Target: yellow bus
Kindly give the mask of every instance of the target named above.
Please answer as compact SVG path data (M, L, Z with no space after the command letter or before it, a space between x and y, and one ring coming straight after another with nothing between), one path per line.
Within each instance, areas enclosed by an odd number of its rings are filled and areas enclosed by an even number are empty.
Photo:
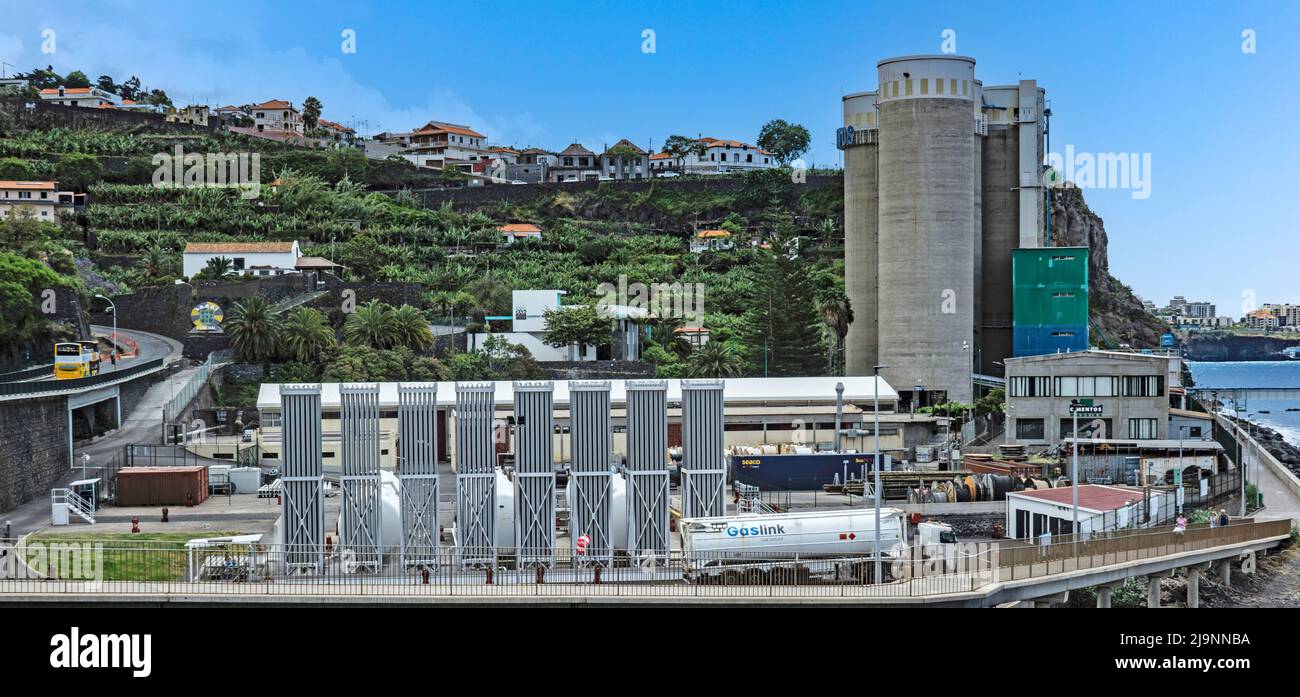
M81 378L99 374L101 359L97 342L90 341L64 342L56 343L54 349L54 376L56 380Z

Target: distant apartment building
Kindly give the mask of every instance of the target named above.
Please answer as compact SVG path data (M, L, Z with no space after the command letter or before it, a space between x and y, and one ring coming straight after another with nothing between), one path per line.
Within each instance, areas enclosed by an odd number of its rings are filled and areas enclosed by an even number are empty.
M301 114L290 101L280 100L271 100L251 107L254 129L259 132L274 131L282 131L295 133L301 135L304 131L304 126Z
M26 181L0 180L0 221L17 214L18 209L25 207L30 209L35 220L58 223L63 215L75 211L79 201L84 204L84 195L68 191L60 192L56 181Z
M1174 296L1171 300L1168 306L1170 309L1174 310L1176 314L1181 314L1183 306L1187 304L1187 301L1185 297L1180 295L1181 296Z
M1260 309L1249 313L1243 318L1243 325L1252 329L1270 330L1279 328L1279 318L1271 311L1264 309Z
M404 156L418 166L442 169L447 166L468 171L473 163L486 163L491 159L486 144L486 136L466 126L436 121L431 121L424 126L411 132L407 152Z
M1182 306L1182 316L1192 318L1204 319L1216 317L1217 313L1215 304L1208 302L1185 302Z
M617 180L650 178L650 165L649 154L644 150L626 139L621 139L603 153L600 158L601 178Z
M600 179L601 173L596 154L578 143L573 143L558 154L556 163L548 175L549 182L595 181Z
M1285 303L1281 304L1267 303L1261 306L1261 309L1268 311L1278 318L1279 327L1293 327L1300 326L1300 305Z

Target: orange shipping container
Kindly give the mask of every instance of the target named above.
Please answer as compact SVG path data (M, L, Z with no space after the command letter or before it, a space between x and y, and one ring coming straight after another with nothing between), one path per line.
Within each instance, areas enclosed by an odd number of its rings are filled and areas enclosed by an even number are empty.
M117 474L117 506L185 505L189 503L197 505L208 497L208 472L206 467L198 466L183 467L129 467L121 469Z

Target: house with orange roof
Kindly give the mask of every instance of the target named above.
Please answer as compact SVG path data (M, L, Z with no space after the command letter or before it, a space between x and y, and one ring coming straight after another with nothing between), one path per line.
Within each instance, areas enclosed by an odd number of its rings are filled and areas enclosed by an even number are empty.
M707 251L714 251L729 250L734 248L734 240L731 232L724 229L709 229L707 230L699 230L691 240L690 249L691 253L701 253Z
M289 132L301 135L305 132L301 112L288 100L270 100L250 107L253 119L253 128L258 132Z
M43 101L56 104L88 108L98 108L102 106L116 107L124 101L116 94L94 87L86 87L76 88L60 86L40 90L39 95Z
M279 275L296 272L298 259L302 256L297 241L188 243L183 252L183 274L191 279L204 269L211 259L221 257L231 259L235 273L250 275Z
M62 214L74 212L80 198L84 204L84 195L68 191L59 191L57 181L28 181L0 180L0 221L18 213L18 209L25 207L30 210L35 220L58 223Z
M402 155L418 166L441 169L451 167L465 171L472 171L474 163L487 163L491 158L486 144L487 137L467 126L432 120L424 126L411 131L407 154Z
M497 230L502 234L505 244L513 244L515 241L523 239L531 239L542 240L542 230L537 225L525 223L519 224L517 223L498 226Z
M355 130L342 124L331 121L322 118L318 120L318 127L324 130L327 135L327 139L335 143L347 145L353 144L356 138Z

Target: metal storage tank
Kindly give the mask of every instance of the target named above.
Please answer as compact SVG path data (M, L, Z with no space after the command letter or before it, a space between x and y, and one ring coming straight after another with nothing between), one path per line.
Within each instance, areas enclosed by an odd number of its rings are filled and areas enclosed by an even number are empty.
M845 95L842 100L843 123L837 134L837 145L844 153L844 220L845 288L854 316L845 339L845 374L850 375L870 375L877 361L878 241L878 146L879 136L876 107L876 91Z
M969 402L973 398L969 364L974 344L975 261L974 196L976 185L974 107L974 58L950 55L891 58L878 63L879 161L879 362L889 366L882 374L892 384L922 384L926 390L945 390L950 400Z

